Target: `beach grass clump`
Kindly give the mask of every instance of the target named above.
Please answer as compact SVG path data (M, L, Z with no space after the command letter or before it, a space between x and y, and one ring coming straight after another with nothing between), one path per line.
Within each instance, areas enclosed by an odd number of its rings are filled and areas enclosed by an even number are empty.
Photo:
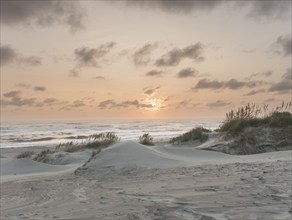
M139 143L143 145L154 146L153 138L150 134L147 133L143 134L143 135L139 137Z
M198 140L202 143L208 140L209 137L208 134L210 131L211 130L201 127L197 127L193 129L176 137L172 138L171 138L169 142L175 144L175 143L179 144L183 142L186 142Z
M119 141L120 139L119 137L112 132L108 132L106 133L102 133L90 135L86 140L80 143L72 142L62 143L56 146L56 150L68 152L74 152L86 149L98 149L107 147Z
M268 105L264 105L263 107L252 104L248 104L245 106L241 107L236 110L232 110L226 113L226 118L222 125L220 126L219 131L224 132L231 135L236 135L245 129L249 127L260 127L283 128L288 126L292 126L292 116L290 112L292 106L291 102L286 103L283 101L282 105L275 108L268 112Z
M48 150L44 150L37 154L37 155L32 159L36 161L45 163L48 162L49 158L48 156L51 154L55 153L55 151L54 150L46 149Z
M35 152L33 151L27 151L23 152L17 155L16 158L19 159L27 158L28 159L32 157L33 154L34 156Z

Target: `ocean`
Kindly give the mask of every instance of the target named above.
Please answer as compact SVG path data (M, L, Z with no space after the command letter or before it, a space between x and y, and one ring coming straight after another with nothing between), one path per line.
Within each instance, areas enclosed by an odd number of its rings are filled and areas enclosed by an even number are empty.
M107 132L113 132L122 139L120 141L131 140L137 141L141 135L148 132L155 140L164 140L181 134L190 130L195 127L200 126L213 130L219 127L221 120L129 120L127 121L74 121L26 122L1 122L1 129L0 148L17 147L48 146L55 146L61 143L69 142L70 141L79 142L83 141L90 135Z

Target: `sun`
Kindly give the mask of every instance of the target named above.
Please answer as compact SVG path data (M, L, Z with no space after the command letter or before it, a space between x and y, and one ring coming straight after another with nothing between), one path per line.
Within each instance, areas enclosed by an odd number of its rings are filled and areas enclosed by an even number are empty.
M145 109L153 111L159 111L161 109L162 105L162 100L158 98L146 98L144 101L144 103L149 105L149 107L145 108Z

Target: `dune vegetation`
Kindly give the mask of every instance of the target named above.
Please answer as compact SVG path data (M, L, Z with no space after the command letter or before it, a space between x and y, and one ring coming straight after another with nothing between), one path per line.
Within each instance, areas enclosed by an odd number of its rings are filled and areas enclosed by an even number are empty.
M31 156L35 154L35 152L33 151L25 151L21 153L16 156L17 159L29 158L33 157Z
M146 133L144 134L143 135L139 137L139 143L143 145L153 146L154 145L153 138L150 134Z
M236 110L232 110L226 113L226 118L220 127L218 131L226 133L232 135L236 135L245 129L249 127L262 127L281 128L289 126L292 126L292 116L290 112L292 104L289 102L287 103L283 102L281 106L275 108L270 111L268 105L264 105L263 107L252 104L248 104L245 106L241 107Z
M202 143L208 140L209 136L208 135L209 131L210 133L211 131L205 128L201 127L197 127L193 129L176 137L172 138L171 138L169 142L175 144L180 144L183 142L194 141L198 140Z
M102 149L107 147L121 140L120 139L120 138L112 132L108 132L106 133L102 133L90 135L86 140L84 140L80 143L71 141L65 143L61 143L54 148L56 149L50 149L44 150L37 154L33 157L33 160L46 163L49 159L49 155L53 154L57 152L69 152L69 153L90 149L94 150L94 152L100 152L101 150ZM26 158L30 158L36 153L32 151L26 151L16 156L17 159Z

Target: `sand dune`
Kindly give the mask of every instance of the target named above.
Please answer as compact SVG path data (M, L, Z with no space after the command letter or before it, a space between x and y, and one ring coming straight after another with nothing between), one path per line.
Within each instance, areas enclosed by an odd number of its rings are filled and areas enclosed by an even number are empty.
M250 220L267 219L276 219L287 220L291 219L291 164L292 150L244 156L227 155L219 152L199 150L189 145L184 145L176 147L166 145L149 147L130 141L116 144L104 150L100 153L86 165L82 166L88 159L90 152L63 153L56 153L50 156L50 163L60 165L45 164L26 159L19 160L11 158L14 150L7 150L8 154L2 154L6 158L1 158L1 219L97 219L148 220L152 219L211 220L246 219Z

